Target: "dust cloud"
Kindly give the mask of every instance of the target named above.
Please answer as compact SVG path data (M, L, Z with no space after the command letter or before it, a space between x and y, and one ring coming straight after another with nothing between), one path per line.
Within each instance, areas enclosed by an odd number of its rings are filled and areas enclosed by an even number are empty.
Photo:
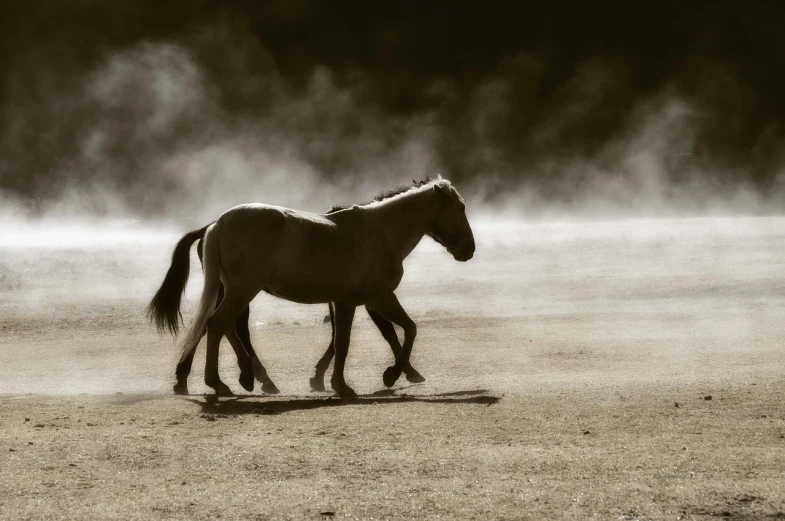
M454 182L479 218L496 219L588 217L774 213L781 205L784 133L774 117L766 117L753 90L721 62L696 58L651 89L634 89L627 60L597 57L575 63L571 75L545 90L548 56L531 50L501 57L495 67L464 85L451 76L435 74L422 86L422 103L407 110L392 110L384 99L386 86L368 69L317 65L295 80L283 73L268 49L241 19L226 16L211 20L198 20L170 37L147 38L107 48L87 62L56 66L44 55L27 62L22 51L11 64L2 114L0 148L0 216L6 227L29 218L88 222L126 220L174 224L182 229L209 222L235 204L256 200L320 212L330 205L368 200L381 190L440 173Z

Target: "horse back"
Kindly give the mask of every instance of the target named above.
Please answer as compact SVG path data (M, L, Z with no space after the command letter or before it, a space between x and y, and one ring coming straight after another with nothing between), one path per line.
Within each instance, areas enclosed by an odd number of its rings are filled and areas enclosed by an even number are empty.
M284 239L284 253L289 262L282 263L278 272L281 279L309 280L314 287L323 287L336 296L329 301L344 300L362 302L369 295L384 291L392 291L398 284L403 273L401 263L396 263L385 240L384 232L376 220L361 208L354 207L315 218L311 215L299 215L292 210Z
M383 233L378 224L361 209L353 208L326 215L316 214L267 205L245 205L226 212L219 220L221 224L221 264L227 281L248 288L253 288L251 292L266 291L277 296L298 302L309 303L355 300L360 303L368 296L397 287L403 268L388 255Z

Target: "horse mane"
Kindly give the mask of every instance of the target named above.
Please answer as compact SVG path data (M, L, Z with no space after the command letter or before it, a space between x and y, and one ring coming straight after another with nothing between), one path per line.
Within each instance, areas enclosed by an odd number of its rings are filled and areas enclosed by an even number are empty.
M384 201L409 191L415 189L431 184L435 184L443 182L450 183L439 175L437 178L431 178L427 176L422 180L413 180L411 184L406 185L402 185L392 189L384 190L372 199L358 206L365 206ZM335 213L335 212L348 209L352 205L333 205L328 209L327 214Z
M383 191L371 200L362 205L365 205L386 200L406 192L414 188L418 188L441 179L440 177L437 179L432 179L427 177L423 180L413 180L411 185L402 185L396 188Z

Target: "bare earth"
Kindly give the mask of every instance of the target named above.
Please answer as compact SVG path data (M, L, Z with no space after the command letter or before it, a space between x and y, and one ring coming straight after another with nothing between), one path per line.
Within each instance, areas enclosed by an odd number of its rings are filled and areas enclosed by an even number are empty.
M177 350L170 339L157 336L143 318L144 307L165 273L176 237L161 234L115 244L110 241L50 248L0 241L0 519L588 519L785 519L785 218L717 218L599 223L477 226L478 250L474 260L462 265L425 241L408 263L399 298L420 326L412 362L429 381L416 387L401 380L391 392L384 389L380 376L393 357L363 311L357 312L346 376L362 397L344 403L328 393L310 393L307 380L330 336L323 306L300 306L261 296L252 304L251 335L282 395L241 394L231 348L222 349L221 373L239 397L214 400L201 383L205 352L200 348L191 379L193 397L171 395ZM193 268L185 315L190 318L202 286L198 265Z

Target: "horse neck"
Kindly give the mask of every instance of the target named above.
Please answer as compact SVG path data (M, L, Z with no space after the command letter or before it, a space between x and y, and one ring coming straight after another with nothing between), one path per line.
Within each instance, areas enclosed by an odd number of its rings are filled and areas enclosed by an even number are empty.
M411 192L380 203L369 210L375 213L378 220L386 230L389 241L401 260L405 259L417 245L428 230L434 209L433 198L433 190Z

